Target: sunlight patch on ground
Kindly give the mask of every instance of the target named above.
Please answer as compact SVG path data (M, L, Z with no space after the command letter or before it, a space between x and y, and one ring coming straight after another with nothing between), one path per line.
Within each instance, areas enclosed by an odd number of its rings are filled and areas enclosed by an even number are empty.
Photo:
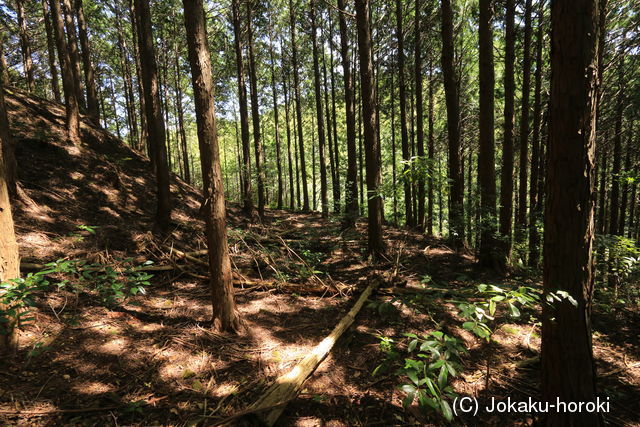
M114 391L115 389L112 385L108 385L101 382L93 381L87 381L72 385L72 390L79 393L92 395L96 395Z

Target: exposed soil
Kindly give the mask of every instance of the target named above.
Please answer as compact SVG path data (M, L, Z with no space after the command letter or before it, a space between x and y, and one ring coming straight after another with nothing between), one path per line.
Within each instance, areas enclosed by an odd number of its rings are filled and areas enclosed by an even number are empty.
M453 298L480 283L539 286L530 276L495 277L477 268L472 256L458 256L437 239L428 239L415 231L385 227L388 261L372 265L364 256L365 224L343 233L337 220L325 220L318 215L269 210L263 223L243 217L232 203L229 208L230 247L238 288L237 302L247 330L238 336L216 333L209 329L211 310L205 266L172 256L170 247L192 252L203 248L202 222L197 219L200 202L197 190L174 178L172 185L175 204L170 235L160 237L150 234L155 206L154 185L148 160L103 131L82 123L82 148L70 147L62 142L63 109L57 104L19 94L7 97L14 134L18 142L19 182L33 202L15 205L16 226L23 261L45 263L59 258L84 259L115 264L127 257L141 257L175 269L155 273L146 295L135 295L118 306L105 307L92 292L73 292L67 288L37 294L34 322L21 331L17 354L3 358L0 373L0 423L11 425L211 425L248 407L275 378L292 367L331 331L373 277L386 281L373 300L390 301L392 290L410 300L413 289L423 299L421 313L395 301L393 311L382 314L374 307L364 308L305 386L299 397L289 403L279 423L284 426L411 425L446 425L439 416L422 414L417 407L402 408L401 379L389 372L371 376L383 359L379 335L401 340L404 332L424 333L437 328L460 337L469 351L463 361L464 370L453 384L457 392L478 397L484 403L489 397L518 399L538 398L540 362L516 365L539 354L539 328L527 321L499 324L491 347L461 328ZM621 308L612 313L594 312L594 348L601 391L612 397L612 411L606 418L613 425L638 425L637 399L640 394L640 343L637 332L639 312ZM456 418L455 425L533 425L536 420L528 415L494 416L482 414ZM491 361L489 389L485 389L487 358ZM424 294L422 280L429 275L428 288L438 289ZM77 226L96 226L94 235ZM251 424L246 417L233 422Z

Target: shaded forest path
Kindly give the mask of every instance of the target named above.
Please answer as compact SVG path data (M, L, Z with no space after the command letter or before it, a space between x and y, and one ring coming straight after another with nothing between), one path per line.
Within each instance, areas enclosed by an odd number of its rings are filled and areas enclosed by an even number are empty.
M357 229L342 233L338 219L323 220L319 214L268 210L264 223L244 218L233 203L228 208L230 251L234 266L238 305L247 330L239 336L217 334L208 329L211 311L205 268L197 253L204 248L197 191L177 179L171 182L175 203L171 234L160 240L149 233L156 203L148 160L105 132L83 123L83 145L80 150L63 144L63 113L60 105L20 95L7 98L16 137L20 183L34 203L16 206L16 225L23 262L43 264L60 258L85 260L121 271L127 263L143 264L146 259L167 269L154 272L144 294L138 293L117 304L106 304L95 288L68 286L35 294L34 321L21 332L19 350L0 371L0 421L13 424L57 425L75 423L85 425L210 425L249 406L276 377L289 369L327 335L373 277L384 280L380 290L307 383L299 397L290 403L280 421L282 425L394 425L440 423L436 417L425 418L414 406L403 410L399 379L390 371L371 374L386 356L380 347L381 336L402 342L402 334L442 330L461 338L470 353L463 358L464 372L452 383L456 392L475 395L518 398L537 397L539 363L515 365L539 354L539 327L523 320L505 323L496 328L492 349L462 328L453 299L474 298L471 292L478 283L538 286L533 276L518 275L502 280L476 268L474 257L454 254L441 240L428 238L414 231L385 227L388 261L373 265L364 258L366 243L365 223L358 223ZM595 352L603 387L619 395L613 415L619 424L631 424L636 417L632 403L640 392L640 345L634 326L640 324L638 313L626 310L608 318L608 324L596 324ZM505 423L504 417L481 417L459 420L468 425ZM493 354L490 392L484 391L486 359ZM511 425L530 425L531 417L514 415ZM193 254L188 260L176 255L175 249ZM56 272L48 278L53 284L64 278Z

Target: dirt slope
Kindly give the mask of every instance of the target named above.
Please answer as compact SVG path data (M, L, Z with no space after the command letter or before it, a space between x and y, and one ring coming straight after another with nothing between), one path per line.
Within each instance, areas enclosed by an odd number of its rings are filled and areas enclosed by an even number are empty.
M139 152L133 150L111 134L93 125L86 119L81 122L81 147L70 146L65 140L63 105L28 95L12 89L8 92L7 101L12 131L17 144L16 153L21 186L36 205L15 203L14 214L22 259L44 261L64 257L76 257L96 249L112 251L116 255L139 250L140 242L151 228L155 209L155 184L149 160ZM197 212L199 203L197 191L174 176L171 189L176 209L173 215L173 237L180 240L194 237L201 229ZM81 239L89 233L78 226L97 226L95 238Z

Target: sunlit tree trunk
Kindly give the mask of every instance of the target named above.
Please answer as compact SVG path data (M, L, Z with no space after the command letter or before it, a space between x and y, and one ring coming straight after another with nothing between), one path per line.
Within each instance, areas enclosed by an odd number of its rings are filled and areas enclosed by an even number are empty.
M5 156L2 149L0 152L0 282L5 282L20 276L19 268L20 264L19 258L18 247L15 235L8 186L5 180L6 174ZM0 146L4 147L13 145L9 130L9 125L4 97L4 85L0 80ZM0 323L0 353L6 350L11 350L15 345L15 338L14 323L10 321L7 323ZM0 310L7 309L0 304Z
M29 37L27 31L27 24L24 7L24 0L15 0L18 20L18 26L21 48L22 58L22 62L28 89L29 92L33 92L35 88L35 83L31 47Z
M74 78L72 69L73 67L70 57L61 12L59 0L49 0L54 32L55 36L59 60L61 67L63 85L63 89L65 97L65 123L69 141L73 144L78 144L80 135L79 105L77 96L76 81Z
M86 20L85 21L84 10L82 0L74 0L75 12L77 18L82 57L87 95L87 108L89 115L94 123L99 126L100 117L99 112L99 107L93 65L91 58L91 51Z
M55 99L57 102L61 102L61 97L59 80L57 66L56 68L55 54L55 39L53 33L52 21L47 0L42 0L43 18L45 26L45 30L47 39L47 48L49 68L51 76L52 91Z
M74 14L74 10L71 3L71 0L62 0L63 11L66 34L71 64L71 69L75 84L77 98L82 108L86 110L86 102L84 94L84 90L82 80L82 75L79 51Z
M210 281L213 311L213 323L216 328L223 331L238 331L241 326L240 318L235 306L231 267L228 250L226 227L225 201L215 118L214 89L210 56L208 48L204 12L202 0L184 0L184 14L194 94L203 184L204 212L209 253Z

